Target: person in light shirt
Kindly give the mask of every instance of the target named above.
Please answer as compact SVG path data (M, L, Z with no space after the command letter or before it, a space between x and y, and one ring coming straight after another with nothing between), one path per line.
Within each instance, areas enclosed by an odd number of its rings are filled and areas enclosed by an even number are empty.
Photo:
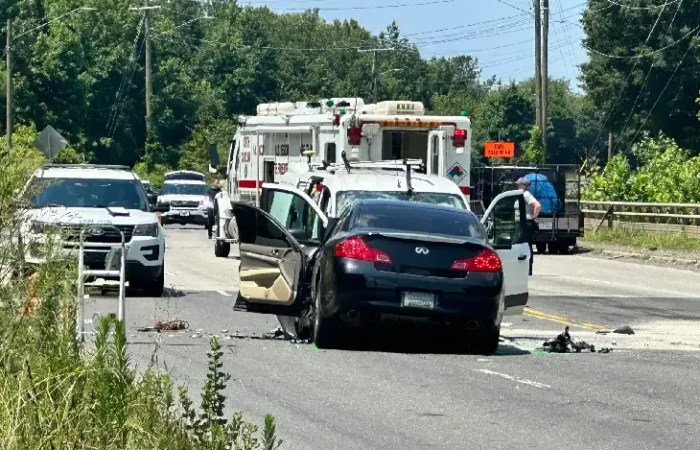
M534 251L533 253L532 237L537 228L537 218L541 211L541 203L527 190L531 183L528 179L521 177L516 182L517 188L523 191L523 195L526 205L526 216L528 224L528 240L530 252L529 269L529 275L532 275L533 261Z

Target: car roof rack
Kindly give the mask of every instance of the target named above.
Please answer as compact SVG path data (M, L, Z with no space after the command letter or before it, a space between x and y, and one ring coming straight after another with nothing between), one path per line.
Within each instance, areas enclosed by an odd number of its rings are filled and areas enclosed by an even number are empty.
M43 169L56 168L65 168L88 169L100 169L121 170L125 170L130 171L133 169L131 167L124 165L114 165L92 164L48 164L43 166Z

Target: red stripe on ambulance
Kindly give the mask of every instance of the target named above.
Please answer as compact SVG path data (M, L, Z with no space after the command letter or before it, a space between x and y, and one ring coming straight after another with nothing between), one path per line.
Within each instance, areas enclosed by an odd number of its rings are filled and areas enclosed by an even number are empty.
M250 180L239 180L238 183L239 188L245 188L250 189L261 188L263 183L263 181Z

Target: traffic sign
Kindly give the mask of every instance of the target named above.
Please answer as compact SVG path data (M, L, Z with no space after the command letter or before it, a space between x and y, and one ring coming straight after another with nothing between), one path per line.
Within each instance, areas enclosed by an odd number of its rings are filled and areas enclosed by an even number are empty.
M512 142L485 142L485 148L484 155L488 158L511 158L515 156L515 144Z

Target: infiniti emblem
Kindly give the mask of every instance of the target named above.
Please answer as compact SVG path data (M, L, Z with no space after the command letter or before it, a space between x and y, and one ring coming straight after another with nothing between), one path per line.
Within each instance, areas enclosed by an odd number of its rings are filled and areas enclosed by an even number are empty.
M415 250L416 253L419 254L427 255L429 252L428 248L422 247L416 247Z

